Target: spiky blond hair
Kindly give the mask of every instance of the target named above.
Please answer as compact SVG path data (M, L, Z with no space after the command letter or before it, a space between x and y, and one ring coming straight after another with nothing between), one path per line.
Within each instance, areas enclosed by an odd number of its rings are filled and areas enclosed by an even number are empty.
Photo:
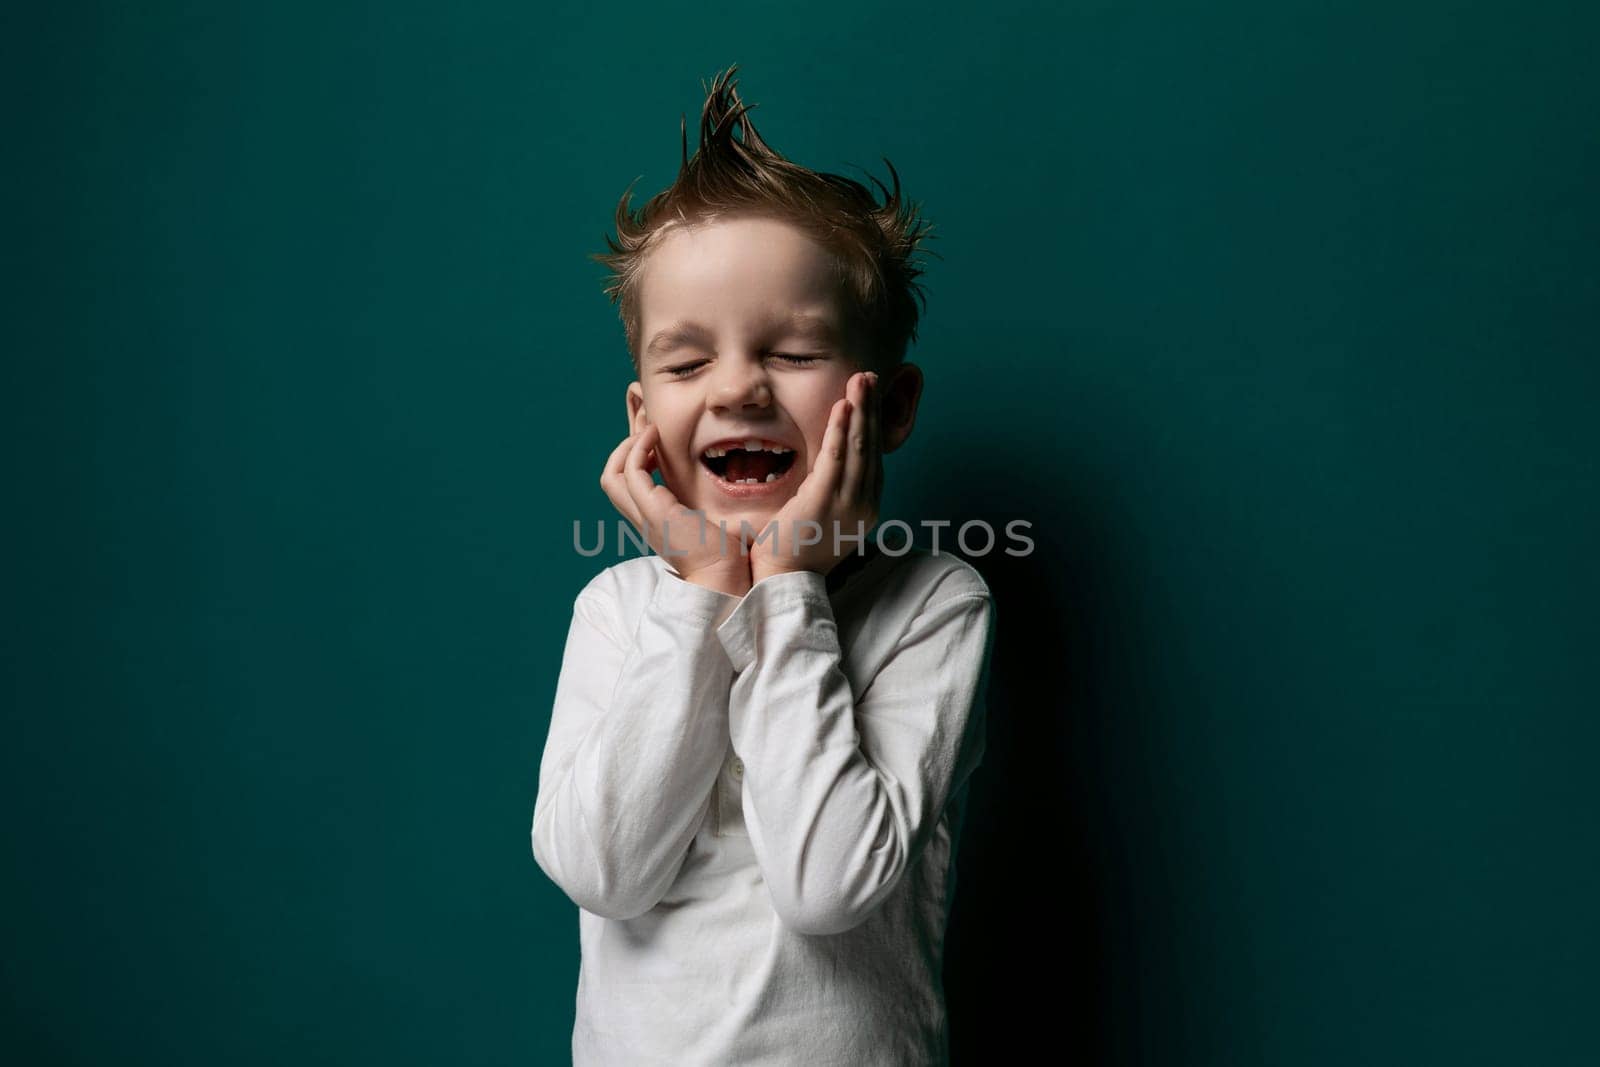
M898 174L886 158L894 189L867 175L883 194L882 204L867 187L845 176L813 171L785 159L762 139L747 114L756 105L741 103L734 78L737 63L715 77L706 92L700 123L700 144L693 157L689 156L686 117L679 119L683 162L673 184L647 201L637 212L630 210L633 182L624 192L615 212L616 238L605 236L610 251L589 256L611 270L604 291L617 306L636 372L641 358L639 283L645 260L669 226L710 221L725 215L759 215L789 222L816 240L832 258L851 321L866 347L862 362L879 369L902 363L908 345L916 340L920 301L925 305L918 254L937 254L921 247L933 227L919 218L917 205L902 198Z

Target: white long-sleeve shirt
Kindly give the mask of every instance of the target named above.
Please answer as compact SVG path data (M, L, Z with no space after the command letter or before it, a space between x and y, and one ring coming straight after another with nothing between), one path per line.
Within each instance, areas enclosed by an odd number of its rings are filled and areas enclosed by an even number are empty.
M941 965L969 778L984 751L984 702L994 619L990 590L969 563L917 547L899 558L875 551L848 558L827 578L808 571L769 576L740 599L684 581L656 554L629 559L601 572L577 596L540 770L531 846L540 868L579 906L580 964L572 1049L575 1067L771 1065L912 1067L947 1063L948 1045Z

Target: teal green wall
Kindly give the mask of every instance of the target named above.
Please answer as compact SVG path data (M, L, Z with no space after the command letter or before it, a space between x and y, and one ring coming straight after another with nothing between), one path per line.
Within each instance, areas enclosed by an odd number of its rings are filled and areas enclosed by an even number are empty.
M1597 647L1599 146L1588 5L1005 3L944 8L852 4L542 5L39 5L5 15L4 461L6 465L1 1038L20 1062L51 1064L544 1064L566 1059L577 969L576 910L534 865L526 831L571 597L597 566L570 550L571 519L609 516L596 475L624 426L625 349L593 263L619 192L634 177L647 195L675 174L680 112L697 113L701 82L734 61L765 137L804 164L858 175L887 155L939 228L921 344L928 389L914 440L889 465L891 515L1034 521L1037 555L976 559L1001 599L991 742L963 855L948 978L958 1063L1008 1062L1016 1044L1064 1028L1062 1060L1114 1064L1595 1063Z

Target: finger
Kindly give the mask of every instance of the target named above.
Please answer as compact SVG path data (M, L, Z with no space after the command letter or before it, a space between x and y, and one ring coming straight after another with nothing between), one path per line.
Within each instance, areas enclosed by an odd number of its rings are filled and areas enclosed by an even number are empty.
M646 531L647 540L651 529L660 531L679 503L670 488L656 484L651 476L653 466L659 465L659 456L651 457L651 451L659 448L659 429L653 424L643 431L630 452L625 465L625 475L628 491L641 514L651 525Z
M851 403L851 411L847 426L845 456L843 473L838 489L839 496L845 501L854 501L860 498L864 481L867 455L866 420L867 416L866 375L862 372L850 378L847 389L847 395Z
M656 551L660 552L658 532L663 526L654 511L655 503L648 492L656 486L646 462L650 452L651 440L658 434L655 425L644 427L637 435L625 458L621 479L623 490L629 500L638 519L635 524L646 540Z
M847 396L836 401L831 409L817 459L802 486L813 502L829 500L837 491L846 460L846 438L851 410L850 402Z
M602 470L601 483L603 487L620 479L622 475L627 456L637 439L638 434L630 434L617 445L609 456Z
M866 416L867 460L863 483L862 500L868 502L876 501L881 490L882 478L881 397L879 387L879 378L876 372L868 374Z
M600 481L601 487L618 511L637 528L641 527L638 510L627 489L624 471L626 460L637 439L638 434L631 434L620 442L610 455L603 469Z
M652 504L649 490L657 487L647 463L653 441L658 435L658 429L652 424L639 432L625 458L623 469L623 482L636 508L647 518L652 517Z

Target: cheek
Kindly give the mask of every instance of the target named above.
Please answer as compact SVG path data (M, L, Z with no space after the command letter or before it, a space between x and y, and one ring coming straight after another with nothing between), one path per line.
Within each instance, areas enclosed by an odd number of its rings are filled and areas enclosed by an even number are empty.
M819 455L826 433L830 416L834 402L844 395L842 384L838 396L825 397L808 414L804 432L808 450L814 465L815 457Z
M698 458L690 453L690 443L686 438L680 438L676 444L667 447L665 464L665 471L684 483L694 474L698 465Z
M693 440L693 425L669 410L654 413L654 421L660 437L659 448L669 469L677 469L683 465Z

